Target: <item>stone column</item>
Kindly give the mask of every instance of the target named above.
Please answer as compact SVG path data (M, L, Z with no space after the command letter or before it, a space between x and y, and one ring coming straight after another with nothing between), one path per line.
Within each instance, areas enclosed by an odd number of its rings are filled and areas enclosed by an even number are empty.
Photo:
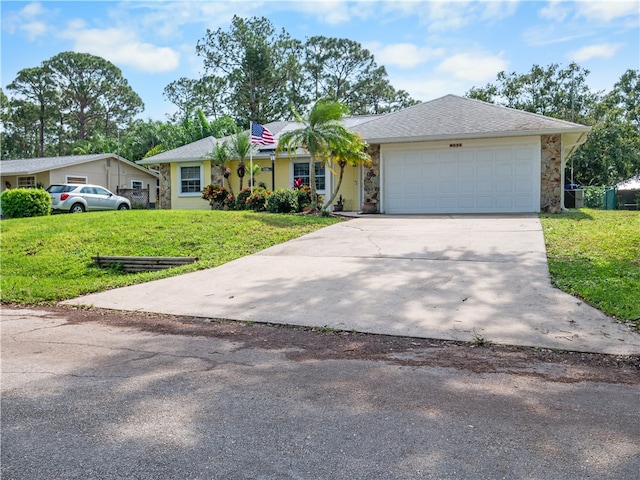
M562 177L561 173L562 165L562 144L561 135L556 134L552 135L541 135L541 211L547 213L560 213L562 210L562 202L563 186L561 182Z
M160 209L167 210L171 209L171 164L167 163L162 163L159 167L160 178L159 197Z
M380 197L380 145L376 144L374 145L370 145L367 151L371 158L371 166L364 170L363 182L364 200L366 202L373 202L379 205Z

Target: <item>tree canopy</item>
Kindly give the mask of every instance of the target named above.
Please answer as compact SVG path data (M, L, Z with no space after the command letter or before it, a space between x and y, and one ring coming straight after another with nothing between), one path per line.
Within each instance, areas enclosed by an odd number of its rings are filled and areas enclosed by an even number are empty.
M640 76L638 70L627 70L609 93L593 91L586 82L590 72L572 62L567 68L554 63L546 67L535 65L526 73L498 72L495 83L490 83L482 87L474 87L466 93L468 97L590 126L592 130L586 141L573 155L574 182L584 185L611 185L640 173ZM566 178L571 178L568 170Z

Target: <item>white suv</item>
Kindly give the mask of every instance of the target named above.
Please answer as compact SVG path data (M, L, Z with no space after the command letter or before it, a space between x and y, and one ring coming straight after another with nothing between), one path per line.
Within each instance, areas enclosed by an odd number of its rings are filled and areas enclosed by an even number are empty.
M87 211L114 210L126 210L131 208L130 201L126 198L114 194L103 187L95 185L81 184L54 184L46 188L52 199L52 211L58 212L81 213Z

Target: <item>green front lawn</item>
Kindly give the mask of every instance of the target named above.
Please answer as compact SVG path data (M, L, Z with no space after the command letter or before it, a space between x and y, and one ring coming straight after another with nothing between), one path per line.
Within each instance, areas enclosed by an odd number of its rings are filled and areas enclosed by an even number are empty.
M5 303L34 304L51 303L106 289L139 283L201 269L214 267L337 222L337 219L311 216L262 214L246 211L182 211L178 210L158 211L133 210L76 214L67 214L33 218L5 220L1 221L0 271L1 301ZM196 256L200 260L193 264L161 271L129 274L97 268L90 258L95 255L140 256Z
M124 212L104 212L9 220L1 221L0 271L1 301L7 303L32 304L51 303L89 293L151 280L216 266L310 232L340 220L313 216L257 214L252 212L194 211L155 211L133 210ZM626 211L604 211L584 209L559 215L541 215L552 281L555 286L582 299L604 312L621 320L633 321L640 327L640 212ZM98 268L90 261L93 255L173 256L196 256L200 259L197 263L158 272L127 274Z
M550 271L553 284L561 290L584 299L587 303L620 320L633 322L640 328L640 211L609 211L581 209L558 215L541 215Z

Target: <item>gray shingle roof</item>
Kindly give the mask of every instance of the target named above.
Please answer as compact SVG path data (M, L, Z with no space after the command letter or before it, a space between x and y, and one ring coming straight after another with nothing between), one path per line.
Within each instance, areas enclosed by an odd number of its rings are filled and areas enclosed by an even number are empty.
M440 139L496 137L553 133L588 132L590 128L582 125L467 98L451 95L446 96L379 117L354 127L369 143L390 143L435 140Z
M107 154L96 154L35 158L2 160L0 163L0 172L4 175L8 175L25 174L29 175L60 168L108 158L118 159L142 170L140 166L115 154L105 153ZM157 175L157 172L144 169L153 175Z
M183 162L189 162L201 160L214 149L217 143L229 140L229 136L219 139L210 136L192 143L137 161L142 165L151 165L160 163ZM279 121L269 123L264 125L273 135L277 143L281 134L285 132L294 130L303 127L300 123L288 121ZM378 118L380 116L371 115L369 116L360 116L348 117L344 119L345 127L352 128L356 125L367 122L374 118ZM276 145L268 145L266 146L256 146L257 151L254 151L254 158L267 158ZM299 154L303 155L305 152L299 150Z
M145 159L138 161L138 164L143 165L149 165L161 163L167 163L179 161L193 161L200 160L206 155L212 151L219 140L218 140L211 136L209 136L186 145L167 151L161 153Z

